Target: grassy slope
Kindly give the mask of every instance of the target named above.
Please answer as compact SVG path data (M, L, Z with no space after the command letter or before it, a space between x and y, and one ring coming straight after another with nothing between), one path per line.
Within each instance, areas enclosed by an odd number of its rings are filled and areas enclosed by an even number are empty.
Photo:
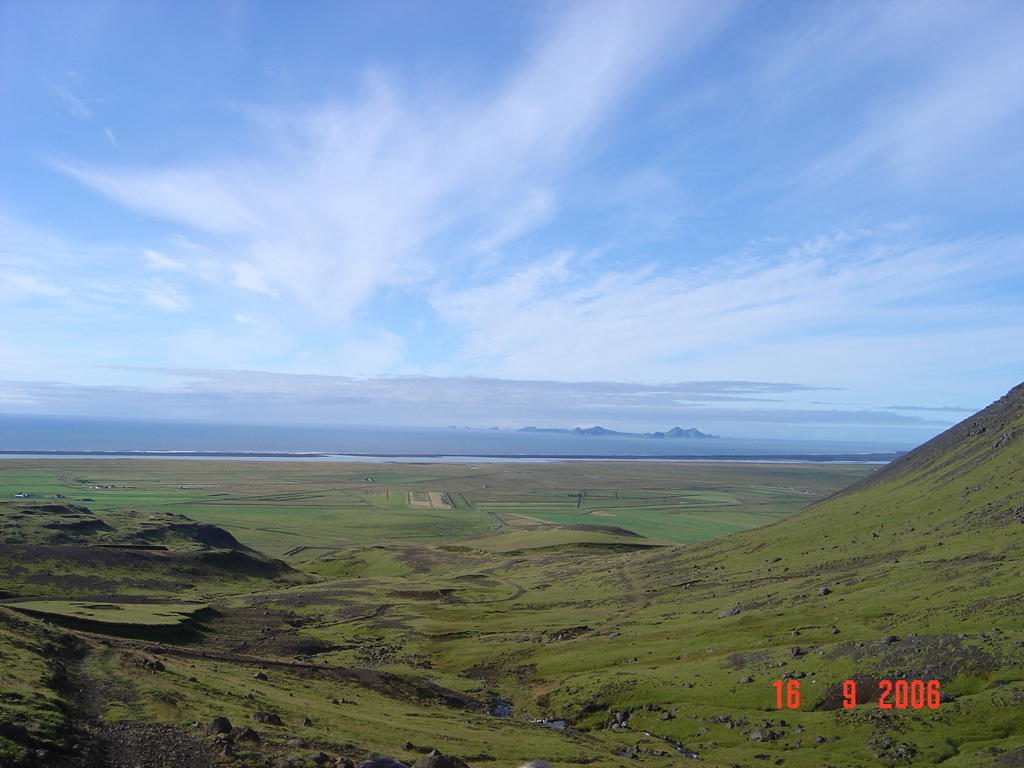
M786 735L770 743L753 743L738 730L675 719L656 732L696 745L717 742L702 752L724 762L749 760L754 752L785 759L787 765L870 765L896 749L878 746L880 738L914 745L919 760L962 766L995 764L996 751L1024 747L1024 630L1019 613L1024 595L1021 556L1024 533L1024 391L1019 387L999 403L854 488L776 524L686 549L620 558L617 565L635 581L635 601L615 626L622 634L611 642L594 637L542 648L530 656L540 675L559 684L548 704L563 711L579 710L609 685L611 671L627 654L639 660L617 667L629 676L629 693L604 696L618 703L668 702L700 717L726 712L751 719L772 706L770 682L788 670L807 672L802 710L784 713L787 722L804 728L803 738L791 727L776 729ZM850 711L826 709L833 685L852 676L871 691L879 678L937 679L958 699L934 712L881 712L871 703ZM573 575L571 593L587 595L585 584L601 575ZM811 735L840 736L838 742L813 743ZM794 659L789 652L795 645L810 652ZM893 644L881 642L890 633L902 638ZM718 619L719 612L734 608L738 614ZM602 716L590 716L589 723L598 726ZM755 683L738 684L749 675Z

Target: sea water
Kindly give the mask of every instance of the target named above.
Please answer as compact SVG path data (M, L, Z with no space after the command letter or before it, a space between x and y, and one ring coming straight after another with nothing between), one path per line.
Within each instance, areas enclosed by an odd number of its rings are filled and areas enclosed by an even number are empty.
M831 441L716 439L659 439L610 435L594 436L460 428L347 427L222 425L144 421L97 420L80 418L0 415L0 450L9 455L97 453L131 456L145 453L210 458L233 458L222 454L274 454L265 458L349 460L355 458L423 459L510 458L530 459L605 458L714 460L724 458L777 461L858 461L875 463L889 461L910 446Z

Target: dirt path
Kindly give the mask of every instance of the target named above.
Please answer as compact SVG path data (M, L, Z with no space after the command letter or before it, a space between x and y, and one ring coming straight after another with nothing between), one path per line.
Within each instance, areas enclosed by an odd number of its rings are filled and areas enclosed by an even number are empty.
M623 593L624 605L619 611L611 615L594 628L593 632L603 632L615 626L624 619L633 615L647 606L649 602L646 597L643 589L638 581L626 567L618 567L618 574L623 586Z
M113 723L103 721L102 716L108 704L116 702L130 703L135 695L127 684L98 679L86 671L87 660L104 651L90 645L83 656L69 665L67 684L72 706L72 726L83 736L75 753L59 756L57 764L64 768L213 768L216 753L197 731L186 727L166 724L125 721Z
M478 710L485 707L482 702L466 694L449 689L422 678L371 669L287 661L282 659L247 655L229 652L202 650L187 647L157 644L120 638L103 638L112 647L129 648L155 657L168 656L222 662L259 669L277 669L296 675L351 683L401 701L434 701L445 706L458 709ZM83 695L88 695L90 685L95 685L96 681L83 676Z

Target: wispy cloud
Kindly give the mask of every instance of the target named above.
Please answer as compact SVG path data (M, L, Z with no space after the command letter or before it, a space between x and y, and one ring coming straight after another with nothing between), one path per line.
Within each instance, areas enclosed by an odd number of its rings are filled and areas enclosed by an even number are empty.
M703 372L715 367L733 370L757 355L759 346L778 344L816 329L835 345L843 338L878 334L877 348L906 343L924 325L936 330L949 326L959 303L970 307L970 298L958 300L957 295L973 284L1024 277L1024 239L973 238L937 244L894 242L869 232L820 238L776 254L761 251L713 261L702 267L665 272L646 269L595 272L563 252L487 284L461 289L451 285L436 294L435 308L447 321L461 328L468 363L482 373L506 376L553 375L575 379L606 375L611 370L640 371L649 381L681 368ZM922 306L918 298L941 296L943 301ZM779 369L800 367L797 360L783 359ZM1006 320L994 315L993 326Z
M0 294L5 294L9 297L13 294L32 294L38 296L46 296L53 297L66 295L68 290L38 276L21 272L5 270L0 270Z
M251 114L266 132L270 144L259 156L199 162L169 168L115 169L63 161L55 166L127 207L232 239L237 255L237 285L256 291L285 294L330 315L345 317L382 286L406 285L426 279L445 261L473 256L473 248L441 258L424 250L452 232L469 230L478 247L491 250L537 226L555 210L558 176L583 151L589 138L670 50L676 58L706 42L730 12L730 2L648 3L640 14L630 2L603 2L572 5L545 32L524 64L492 92L457 96L436 86L420 97L380 71L367 72L361 93L355 98L305 110L253 110Z
M978 164L987 165L1001 154L1015 153L1024 103L1024 64L1017 31L1024 22L1024 14L1018 4L990 2L966 3L940 1L875 4L822 3L792 26L784 39L774 39L759 77L773 109L828 91L857 94L858 82L866 77L879 82L872 99L852 98L843 106L848 118L834 132L838 146L812 163L805 179L812 182L837 181L856 172L882 170L900 182L925 183L933 180L937 174Z
M174 383L127 386L80 386L46 383L0 382L0 394L43 412L110 415L112 407L121 416L233 420L279 423L311 421L311 413L319 424L399 424L411 426L442 426L457 420L481 426L517 427L527 424L567 427L585 420L620 429L651 430L679 424L713 428L737 435L763 432L761 425L790 425L800 428L823 427L877 428L928 431L949 422L862 408L811 408L804 405L780 402L781 398L805 395L819 388L789 383L759 382L686 382L649 385L621 382L568 382L461 377L379 377L365 378L284 374L254 371L175 369L132 369L155 374Z
M144 249L143 253L146 269L156 271L186 271L187 267L185 263L179 260L174 259L152 249Z
M157 308L173 312L181 312L189 307L191 301L180 290L173 286L162 282L154 282L143 288L142 293L148 303Z
M94 116L91 110L87 107L86 103L79 98L69 90L63 87L56 87L53 92L66 107L71 115L76 118L82 120L92 120Z

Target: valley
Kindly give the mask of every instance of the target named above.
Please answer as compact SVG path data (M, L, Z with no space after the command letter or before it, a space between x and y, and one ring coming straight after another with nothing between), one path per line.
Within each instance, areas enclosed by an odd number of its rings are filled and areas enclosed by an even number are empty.
M1019 386L1004 399L885 468L850 465L582 462L535 464L337 464L215 461L7 460L0 462L0 633L0 765L345 765L379 753L407 764L440 765L432 749L473 766L516 766L532 758L557 766L942 766L1010 768L1024 764L1024 581L1020 578L1024 487L1024 392ZM880 681L940 681L939 706L881 708L877 700ZM777 709L775 681L799 684L799 707ZM857 682L857 706L842 706L845 680ZM213 718L227 718L235 729L218 737Z

